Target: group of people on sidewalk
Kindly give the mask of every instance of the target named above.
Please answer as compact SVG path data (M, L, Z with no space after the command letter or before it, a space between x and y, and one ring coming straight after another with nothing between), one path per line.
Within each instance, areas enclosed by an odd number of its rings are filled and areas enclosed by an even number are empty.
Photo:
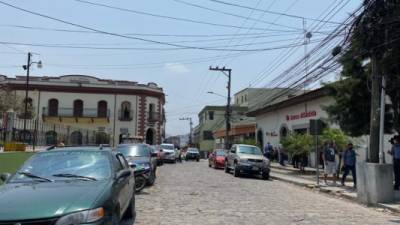
M321 156L320 164L322 164L324 169L324 181L328 186L328 176L332 174L333 185L336 185L337 175L338 171L337 166L338 164L336 155L339 154L333 140L325 142L320 156ZM341 180L341 185L345 186L347 176L351 173L353 180L354 188L357 188L356 167L356 162L357 154L352 143L348 143L345 150L341 153L342 163L341 171L344 171ZM388 152L393 158L394 186L394 190L400 190L400 135L396 135L389 140L392 145L391 149ZM283 166L285 166L285 161L289 158L287 153L284 150L281 145L275 148L268 142L264 149L264 156L272 161L275 159ZM292 163L295 168L299 168L302 172L308 163L308 155L304 156L305 157L295 156L291 158Z
M328 185L327 181L328 175L332 175L334 185L336 185L337 172L337 168L336 157L337 151L332 140L325 143L322 155L324 166L324 182ZM351 173L353 178L354 188L356 188L356 153L353 147L353 143L349 143L345 149L342 154L343 164L342 169L343 173L341 181L341 186L345 186L346 177Z
M324 144L323 151L321 154L324 168L324 180L327 185L328 183L328 175L332 175L334 185L336 185L337 169L336 156L338 153L333 141L329 141ZM343 164L342 168L343 174L341 181L341 183L344 187L346 179L350 172L351 172L353 179L354 184L354 188L356 188L356 153L353 148L353 144L349 143L346 148L346 149L342 154ZM277 159L279 163L283 166L285 166L285 161L288 160L288 156L280 145L276 149L268 142L264 149L264 156L272 161L272 160ZM294 167L304 171L304 169L308 164L308 155L293 156L291 161ZM399 171L398 175L400 179L400 151L399 154L399 164L398 162Z

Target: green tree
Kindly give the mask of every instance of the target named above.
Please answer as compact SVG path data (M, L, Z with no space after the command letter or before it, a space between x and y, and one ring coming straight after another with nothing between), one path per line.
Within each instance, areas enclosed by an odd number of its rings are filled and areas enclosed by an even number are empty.
M16 112L22 112L24 108L23 102L21 98L20 97L16 95L16 93L7 87L3 86L4 87L0 87L0 114L2 115L11 109L15 111Z
M283 149L284 149L289 153L293 155L300 155L305 153L309 153L314 150L313 146L314 142L312 136L308 134L302 134L292 133L287 136L287 137L283 138L281 142Z
M336 102L325 109L333 121L337 122L344 131L353 136L360 136L364 134L369 134L370 125L371 103L371 94L369 89L371 81L371 67L369 60L373 57L377 58L380 74L384 74L387 81L386 93L390 97L391 103L385 107L386 117L385 132L390 134L393 130L400 131L400 67L399 63L400 57L400 40L398 34L400 30L400 0L375 1L371 0L364 0L364 11L358 16L352 25L349 39L350 46L339 60L343 67L342 73L341 73L343 80L335 83L326 85Z

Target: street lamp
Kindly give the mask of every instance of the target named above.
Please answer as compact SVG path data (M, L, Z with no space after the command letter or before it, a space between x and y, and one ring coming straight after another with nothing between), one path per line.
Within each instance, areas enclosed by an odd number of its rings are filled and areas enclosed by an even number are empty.
M189 145L192 146L193 142L192 144L192 140L193 124L192 119L191 117L187 117L185 118L179 118L179 120L184 120L189 121L190 128L189 141Z
M225 98L225 99L228 97L221 94L210 91L206 92L209 94L210 94Z
M22 66L24 70L26 70L27 71L26 76L26 85L25 96L25 100L24 119L24 131L23 129L24 135L24 140L26 140L26 134L27 136L26 128L26 124L28 105L28 100L29 82L30 68L33 64L37 64L37 68L41 69L43 66L42 61L40 60L36 62L31 61L32 53L28 51L28 55L27 64Z

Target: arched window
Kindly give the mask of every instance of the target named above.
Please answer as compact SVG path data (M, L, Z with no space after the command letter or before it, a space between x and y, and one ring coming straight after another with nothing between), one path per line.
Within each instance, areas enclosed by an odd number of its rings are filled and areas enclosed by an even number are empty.
M130 102L124 101L124 103L123 101L121 105L120 120L123 121L128 121L132 120L132 117L131 106Z
M54 131L49 131L45 133L46 145L56 145L57 143L57 133Z
M51 116L58 116L58 105L59 103L57 99L50 99L48 102L48 115Z
M82 145L82 133L79 131L75 131L71 133L71 144L75 146L78 145Z
M110 143L110 139L108 135L104 132L97 132L96 135L96 143L97 145L102 144L108 144Z
M107 116L107 102L103 100L101 101L99 101L98 104L97 113L97 117L102 118L106 118Z
M151 103L150 105L149 103L149 120L153 122L156 120L155 109L155 105Z
M83 115L83 101L79 99L77 100L75 100L73 104L73 116L76 117L82 117Z

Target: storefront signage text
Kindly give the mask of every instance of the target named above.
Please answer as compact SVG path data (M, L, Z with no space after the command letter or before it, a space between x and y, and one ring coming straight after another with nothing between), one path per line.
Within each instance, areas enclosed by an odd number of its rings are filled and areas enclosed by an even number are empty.
M299 119L313 117L317 116L317 112L315 111L311 111L307 112L304 112L300 114L294 115L287 115L286 118L287 121L293 120L297 120Z

